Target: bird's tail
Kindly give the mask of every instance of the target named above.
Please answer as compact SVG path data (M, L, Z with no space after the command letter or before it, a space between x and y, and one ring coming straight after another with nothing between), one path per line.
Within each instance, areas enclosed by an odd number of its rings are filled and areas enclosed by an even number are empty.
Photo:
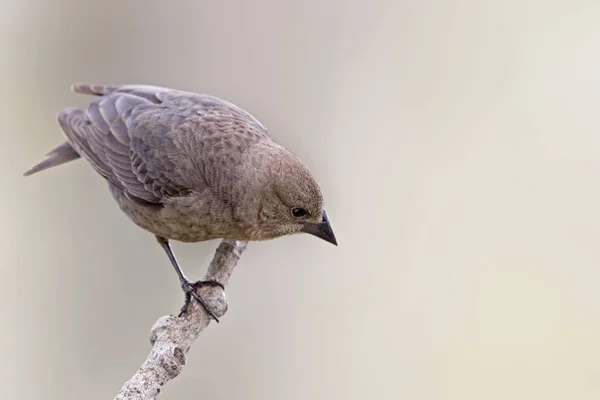
M47 169L53 167L58 166L63 164L80 158L80 156L73 148L68 142L64 142L48 153L46 154L47 158L34 166L23 174L24 176L28 176L33 174Z

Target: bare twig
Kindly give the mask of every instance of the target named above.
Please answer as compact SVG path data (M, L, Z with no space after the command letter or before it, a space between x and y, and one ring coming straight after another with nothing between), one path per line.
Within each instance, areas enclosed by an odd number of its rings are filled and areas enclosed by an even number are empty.
M206 328L212 319L196 301L192 301L188 310L182 317L166 316L159 318L152 328L150 338L152 348L146 360L130 380L125 383L117 395L115 400L144 400L155 399L165 383L179 375L186 363L185 355L202 330ZM203 280L215 280L226 286L229 282L230 276L247 244L244 242L223 240L217 249L214 257ZM227 310L227 298L224 291L217 287L201 287L198 292L218 317L222 316Z

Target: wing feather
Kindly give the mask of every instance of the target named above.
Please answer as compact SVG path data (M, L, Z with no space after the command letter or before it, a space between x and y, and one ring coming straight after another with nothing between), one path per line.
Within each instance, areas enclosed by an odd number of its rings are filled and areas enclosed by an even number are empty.
M59 123L75 150L92 165L97 172L123 191L129 198L138 199L142 203L161 204L165 197L183 196L193 190L199 191L222 179L226 171L219 170L223 160L234 161L251 143L268 137L266 129L251 115L237 106L215 97L153 86L137 85L94 85L81 84L73 86L74 92L101 96L85 109L69 108L62 111L58 117ZM223 151L228 140L236 144L227 148L236 150L228 154Z

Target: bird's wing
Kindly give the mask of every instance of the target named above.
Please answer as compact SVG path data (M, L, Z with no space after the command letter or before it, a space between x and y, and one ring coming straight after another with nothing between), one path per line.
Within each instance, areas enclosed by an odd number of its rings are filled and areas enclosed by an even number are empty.
M224 157L224 142L235 142L241 148L267 136L266 129L253 117L242 109L215 97L184 92L159 87L132 85L118 86L76 85L72 88L77 92L102 96L85 109L67 108L59 114L58 121L76 151L93 166L96 171L135 200L156 204L160 204L164 198L184 195L190 191L202 189L210 184L216 169L206 165L207 155L213 158ZM242 153L234 149L233 155ZM227 156L232 157L231 150Z

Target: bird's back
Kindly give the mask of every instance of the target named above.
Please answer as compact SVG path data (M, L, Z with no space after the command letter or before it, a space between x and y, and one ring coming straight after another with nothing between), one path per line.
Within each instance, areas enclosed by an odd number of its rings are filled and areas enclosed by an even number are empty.
M101 175L130 198L142 202L160 205L164 198L184 195L190 191L197 191L207 187L217 188L240 159L245 151L258 141L271 141L266 130L258 120L237 106L216 97L152 86L132 85L117 86L80 84L71 88L78 93L101 96L84 109L67 107L58 114L58 121L75 153L82 157ZM73 152L66 152L71 159L75 158ZM57 159L56 165L66 162ZM45 164L53 164L45 159Z

